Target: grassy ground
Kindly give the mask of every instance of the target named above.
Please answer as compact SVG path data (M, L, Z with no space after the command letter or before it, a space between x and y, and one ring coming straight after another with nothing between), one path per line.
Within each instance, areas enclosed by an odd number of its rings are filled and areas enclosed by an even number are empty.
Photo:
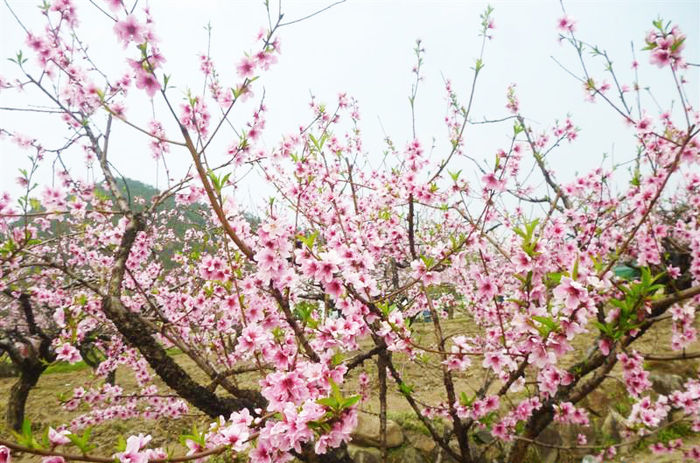
M102 379L94 378L90 369L81 362L75 365L57 364L50 367L30 395L27 412L28 418L36 429L42 429L68 422L81 411L69 412L61 407L58 398L61 394L70 395L74 387L100 383ZM192 414L180 420L161 420L153 421L139 420L115 421L95 427L93 433L98 453L113 454L117 436L143 432L157 436L153 443L174 449L178 455L184 452L177 443L178 435L191 429L193 423L197 423L200 429L204 428L210 420L194 410ZM407 383L414 388L415 396L419 403L436 404L445 400L442 375L438 358L433 354L424 354L414 362L401 355L394 355L395 364ZM591 410L596 430L603 421L595 416L605 414L607 408L615 408L624 413L629 412L624 408L627 401L625 390L620 384L621 373L618 366L599 391L595 391L583 404ZM422 426L405 400L390 381L388 402L389 416L406 428L421 432ZM670 322L666 321L633 346L640 352L660 354L669 351ZM685 377L697 377L698 363L692 361L653 364L649 365L656 371L680 374ZM470 394L482 385L484 378L478 365L475 372L455 374L457 392L465 391ZM456 319L445 322L444 334L473 334L475 327L467 319ZM650 455L645 449L634 450L631 456L621 456L618 461L651 462L659 463L677 461L678 455L669 456L677 459L664 460ZM121 368L117 373L117 383L123 387L127 393L138 390L133 374ZM184 354L173 353L178 362L198 379L206 383L204 376ZM434 339L430 323L422 323L419 328L418 344L429 346ZM0 409L4 410L14 378L0 378ZM666 437L689 437L696 443L699 439L686 428L677 427L668 431ZM375 393L372 399L361 405L363 411L370 414L377 414L380 408ZM238 379L241 384L255 384L261 377L254 373L247 373ZM358 389L356 374L350 377L344 387L348 393L355 393ZM576 352L585 352L592 341L581 337L576 344ZM372 362L365 362L365 369L372 378L376 378L376 365ZM581 354L571 353L565 358L564 363L573 362ZM0 423L0 435L6 436L9 432ZM167 393L168 388L156 380L162 393ZM34 461L26 457L16 461ZM693 351L700 349L699 345L688 350ZM377 391L376 379L372 386Z

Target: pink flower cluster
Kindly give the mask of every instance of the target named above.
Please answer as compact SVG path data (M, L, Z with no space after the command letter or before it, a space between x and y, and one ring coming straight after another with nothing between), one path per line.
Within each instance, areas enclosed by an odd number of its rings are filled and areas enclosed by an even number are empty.
M676 351L683 350L697 340L697 330L694 325L696 308L694 304L675 304L669 311L672 316L672 349Z
M687 67L681 53L685 46L686 36L680 30L678 26L674 26L670 31L666 31L662 28L657 28L657 30L648 31L645 41L647 45L646 49L651 50L650 58L650 62L659 67L663 67L669 65L674 69Z
M147 463L153 459L167 458L167 453L162 449L147 449L145 448L152 439L150 435L139 434L138 436L129 436L126 441L126 447L124 451L115 454L114 457L122 463Z
M210 115L207 106L200 98L195 97L187 104L182 104L181 106L180 121L185 127L191 130L200 137L207 138Z
M629 424L639 423L651 429L657 427L667 417L671 408L667 396L660 396L655 403L650 397L645 397L634 404L628 418Z
M558 19L557 25L558 29L564 32L574 33L575 29L575 21L568 16L564 16Z
M563 402L555 406L555 420L562 423L573 424L584 426L589 426L589 421L588 412L584 409L575 407L571 402Z
M56 359L60 361L66 361L72 364L79 362L82 358L78 350L72 345L66 343L56 350L57 355Z
M630 394L637 397L643 392L651 387L651 384L649 380L649 374L643 367L643 358L635 351L629 354L623 353L619 353L617 357L623 369L623 378Z
M464 405L459 402L454 403L454 407L459 417L463 419L470 418L477 421L485 417L490 413L498 410L500 406L500 398L494 395L485 397L485 398L476 400L468 406Z
M494 424L491 430L492 435L505 441L510 441L512 438L518 423L527 421L534 411L539 410L542 404L538 397L532 397L521 401L498 422Z

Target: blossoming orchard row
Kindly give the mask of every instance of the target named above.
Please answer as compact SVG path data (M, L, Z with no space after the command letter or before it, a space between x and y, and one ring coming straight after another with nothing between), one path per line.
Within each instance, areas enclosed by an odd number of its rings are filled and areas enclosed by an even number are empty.
M448 150L429 156L425 140L387 141L383 156L364 147L357 101L343 93L333 106L311 101L311 118L272 146L261 143L269 108L255 97L259 77L275 64L281 47L277 33L294 22L266 2L270 26L256 37L256 46L237 61L237 76L218 71L234 60L203 54L197 66L201 82L188 87L169 73L150 10L116 0L90 3L121 49L121 73L107 73L82 38L77 4L69 0L52 0L40 7L45 26L25 30L28 53L15 56L16 75L0 78L1 93L24 92L57 116L53 121L66 140L56 147L41 136L0 127L1 141L25 150L30 168L21 171L22 197L0 196L0 315L0 348L21 371L8 408L8 425L17 431L0 439L0 463L9 463L12 453L35 454L46 463L74 461L134 463L203 460L213 455L237 455L252 462L349 461L347 446L362 408L377 400L386 457L387 394L395 389L444 455L461 462L496 461L523 462L546 428L562 422L579 428L575 441L559 445L561 451L594 453L600 461L613 458L617 451L644 441L657 453L682 451L685 458L700 462L700 448L664 438L661 430L680 422L700 431L700 382L692 377L667 395L653 392L644 359L655 354L638 350L636 341L670 323L669 360L683 361L696 341L695 314L700 302L700 114L685 94L685 37L677 27L657 20L645 40L651 61L675 80L678 102L674 108L653 115L640 104L640 81L620 82L606 53L581 41L569 16L560 19L560 37L580 57L580 69L571 70L589 98L613 110L627 123L638 147L626 182L613 184L614 169L596 168L562 184L547 163L560 144L577 140L577 129L570 117L540 133L531 128L513 84L503 97L504 118L490 122L509 137L485 164L472 159L464 130L479 132L471 114L494 25L492 8L482 14L481 54L475 62L470 96L463 102L453 82L446 81ZM23 418L27 395L50 363L95 358L93 375L62 401L75 418L40 431ZM131 197L118 172L121 154L114 136L116 126L147 142L157 163L184 156L192 162L190 173L148 199ZM90 429L117 419L182 419L192 411L209 416L209 426L183 435L180 443L153 448L151 435L132 433L116 443L117 452L93 447ZM632 404L619 440L599 439L589 432L593 419L582 403L593 391L606 387L616 367ZM274 200L251 216L235 195L235 186L252 169L274 192ZM418 378L398 362L435 365L441 388L438 396L425 396ZM108 378L119 367L133 371L138 390L128 390ZM36 185L39 167L52 162L59 167L55 185ZM68 155L101 172L102 182L81 178ZM421 85L423 48L418 43L411 108ZM607 82L589 70L588 60L606 63ZM175 350L188 358L197 374L174 360ZM496 441L492 446L473 437L484 430ZM144 99L152 110L152 118L135 109ZM472 179L461 166L473 164L480 173ZM542 211L534 216L524 212L533 203Z

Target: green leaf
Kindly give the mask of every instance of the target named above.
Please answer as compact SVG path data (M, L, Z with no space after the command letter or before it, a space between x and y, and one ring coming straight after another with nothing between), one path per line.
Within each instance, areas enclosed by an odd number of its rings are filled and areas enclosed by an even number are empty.
M313 233L308 236L300 235L299 234L299 239L310 249L312 249L316 239L318 237L319 233L318 231L314 231Z
M41 448L41 446L37 440L33 436L31 422L25 418L22 424L20 429L20 433L13 431L11 431L17 442L19 444L29 448Z
M31 437L32 434L31 423L29 420L25 419L24 420L21 427L22 435Z
M641 175L639 167L636 167L633 176L630 180L630 184L633 186L638 187L641 185Z
M332 395L338 402L338 403L342 402L343 397L339 387L338 386L333 379L329 377L328 379L331 387Z
M31 198L30 197L29 202L31 209L37 211L41 209L41 203L35 198Z
M672 52L674 52L684 43L685 39L685 37L682 38L674 41L674 42L671 47Z
M336 410L339 408L339 404L337 400L333 397L327 397L325 398L321 398L316 401L318 404L326 406L334 410Z
M640 274L639 270L633 268L625 265L620 265L615 267L614 267L613 271L615 275L622 279L631 280L638 278Z
M331 366L335 367L335 366L341 365L344 359L344 355L342 353L338 352L332 356L331 361Z
M73 433L66 435L76 447L78 447L83 454L87 454L88 452L96 447L94 444L90 444L89 441L91 435L92 429L89 427L85 429L82 435L73 434Z
M516 136L524 131L524 127L521 125L519 121L516 121L513 126L514 136Z
M318 152L321 152L326 141L328 137L327 133L323 133L320 139L314 138L313 134L309 134L309 138Z
M401 393L406 396L410 395L413 391L415 389L404 382L401 382L398 387Z
M564 274L561 272L551 272L547 274L547 280L548 285L555 286L559 285Z
M460 403L465 406L469 406L473 403L476 398L476 396L472 397L469 397L463 390L460 394Z
M434 258L429 256L423 255L420 256L420 257L423 262L428 269L429 269L433 266L434 260Z
M610 337L614 337L614 327L597 321L592 321L593 325L597 327L603 334L605 334Z
M115 448L116 452L124 452L126 449L126 441L122 435L119 435L117 439L117 443L115 444ZM183 445L185 445L184 442Z
M551 330L556 328L558 325L558 323L549 317L539 316L532 316L533 319Z
M362 396L358 395L354 395L345 399L345 400L342 405L343 410L344 409L349 408L358 403Z

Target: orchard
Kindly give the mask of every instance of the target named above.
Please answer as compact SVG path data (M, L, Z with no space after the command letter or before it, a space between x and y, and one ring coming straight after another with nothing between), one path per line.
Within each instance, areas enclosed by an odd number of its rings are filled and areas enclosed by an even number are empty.
M3 118L0 143L27 157L17 180L22 193L0 195L0 360L16 369L0 438L0 463L247 461L359 462L353 447L359 420L377 422L379 461L392 461L388 432L396 403L430 444L432 461L522 463L542 460L543 450L556 450L561 461L625 461L631 449L700 462L700 387L695 313L700 306L700 113L689 89L699 64L685 61L689 50L697 47L674 22L650 17L650 30L639 32L634 71L642 61L670 79L675 102L669 107L645 106L647 86L621 78L606 49L587 43L563 5L550 33L576 61L563 78L598 110L618 116L636 147L623 164L603 164L565 182L549 162L564 145L575 149L579 131L566 110L544 130L534 129L513 84L498 95L480 95L478 86L488 68L488 46L499 37L495 9L485 8L473 37L481 43L466 91L444 78L445 111L440 149L416 133L416 107L424 77L425 44L417 40L406 112L413 121L412 138L387 138L378 152L364 142L360 103L347 93L298 109L299 128L270 143L263 142L268 116L279 109L265 100L264 78L284 56L283 33L342 5L332 4L303 18L287 18L282 4L264 1L267 22L248 47L224 57L203 53L195 63L197 81L184 82L169 70L158 21L144 2L47 0L36 8L43 25L33 28L6 2L3 6L25 38L23 50L12 56L11 74L0 76L0 98L30 94L41 102L1 110L41 113L62 136L58 145L43 128L24 134ZM138 195L120 172L120 148L115 132L148 144L147 158L163 164L168 186L147 197ZM70 413L71 419L43 426L27 418L35 388L54 366L86 363L81 385L56 391L55 408ZM80 31L86 11L100 20L104 37L123 51L103 70ZM487 127L499 130L505 143L482 162L474 159L469 145ZM265 206L250 210L236 188L250 172L265 189ZM615 432L601 432L604 416L594 406L621 387ZM654 381L653 361L687 372L661 391ZM94 443L94 434L120 421L123 432L108 445ZM500 117L486 120L473 113L474 101L487 97ZM154 423L166 421L182 431L177 439L163 439ZM167 168L172 159L187 160L189 171L176 179ZM54 165L53 182L45 183L37 173L46 164ZM554 429L567 430L556 443L544 437ZM428 372L439 380L427 385Z

